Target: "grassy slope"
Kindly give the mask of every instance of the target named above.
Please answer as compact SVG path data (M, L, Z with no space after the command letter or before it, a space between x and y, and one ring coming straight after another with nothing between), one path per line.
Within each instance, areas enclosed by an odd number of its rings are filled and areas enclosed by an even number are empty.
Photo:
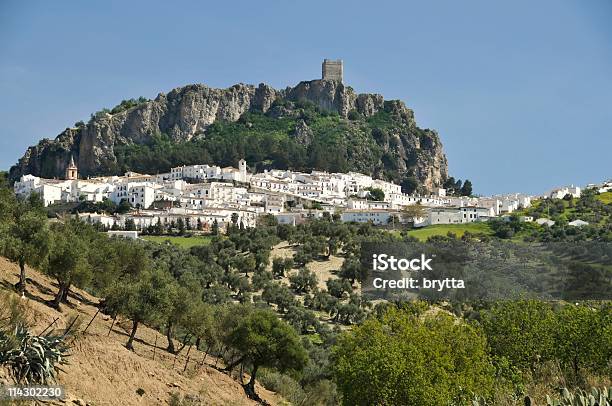
M192 236L188 237L176 236L158 236L147 235L140 237L146 240L158 243L164 243L169 242L179 247L188 249L194 246L205 245L209 245L212 238L211 236Z
M604 192L606 193L601 193L601 194L597 196L597 199L601 201L605 204L609 204L612 203L612 192Z
M468 223L464 224L447 224L435 225L409 231L407 235L415 237L424 242L429 237L439 235L446 236L450 231L460 237L467 231L474 234L479 233L491 235L492 231L487 223Z

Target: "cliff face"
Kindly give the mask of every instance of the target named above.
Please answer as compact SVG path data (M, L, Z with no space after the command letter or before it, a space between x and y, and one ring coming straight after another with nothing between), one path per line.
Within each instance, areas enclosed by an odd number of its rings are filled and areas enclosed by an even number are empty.
M381 95L371 94L355 94L352 89L339 82L325 80L301 81L297 86L279 91L264 84L255 87L250 85L238 84L226 89L214 89L201 84L184 86L173 90L167 94L159 94L157 98L112 114L99 113L88 123L76 128L67 128L53 140L44 139L34 146L29 147L24 155L10 171L10 178L14 180L25 174L32 174L44 177L62 177L72 154L76 160L81 176L96 175L116 161L115 147L119 145L146 144L153 134L166 134L176 143L191 141L193 137L205 136L208 127L215 122L236 122L246 112L260 112L282 116L284 107L274 106L277 101L297 102L310 101L322 111L336 111L347 123L353 114L365 120L384 110L397 123L382 140L376 141L384 150L400 159L394 165L400 173L410 171L420 184L429 189L442 183L447 176L447 162L438 136L434 131L418 129L412 111L399 101L385 101ZM303 122L296 125L296 130L307 142L309 129Z

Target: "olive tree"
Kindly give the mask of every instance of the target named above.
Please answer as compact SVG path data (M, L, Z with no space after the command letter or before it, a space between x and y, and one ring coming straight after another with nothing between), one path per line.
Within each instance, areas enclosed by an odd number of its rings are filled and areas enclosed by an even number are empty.
M252 312L241 320L230 333L228 337L228 344L240 354L238 360L252 365L251 376L248 382L244 387L247 394L250 398L260 401L259 397L255 392L255 383L257 372L260 367L276 368L282 371L290 369L295 370L300 370L307 364L307 354L298 335L287 323L281 320L272 311L259 309Z
M20 269L19 282L14 286L24 295L26 290L26 265L33 266L40 266L45 260L47 255L49 242L49 234L47 220L35 195L29 199L22 201L15 199L8 203L3 214L3 231L0 237L0 246L2 254L11 261L17 263Z
M122 278L110 288L106 297L106 306L115 313L121 314L132 320L132 329L125 347L133 351L133 343L139 324L163 321L172 309L172 296L170 286L172 286L172 277L165 271L155 268L146 270L135 278L129 277Z

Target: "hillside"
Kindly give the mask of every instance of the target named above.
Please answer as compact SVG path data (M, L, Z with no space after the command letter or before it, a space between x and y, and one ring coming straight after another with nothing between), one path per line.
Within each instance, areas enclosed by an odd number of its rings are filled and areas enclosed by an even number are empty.
M379 94L356 94L351 87L332 80L303 81L293 88L276 90L265 84L257 86L238 84L226 89L215 89L199 84L184 86L159 95L153 100L141 99L124 101L112 109L105 109L93 114L88 123L80 122L62 132L54 140L44 139L29 149L9 173L12 181L27 173L49 178L62 176L71 156L75 157L81 175L120 174L128 170L153 173L166 171L180 164L212 163L223 166L235 165L240 158L245 158L252 170L259 171L268 168L286 168L298 170L320 169L339 172L357 171L402 184L406 193L418 187L429 189L441 185L448 176L447 163L439 136L435 131L418 128L412 111L399 100L386 101Z
M129 331L129 322L118 321L108 335L113 320L99 313L83 336L81 333L96 313L95 305L100 300L75 287L70 296L70 306L65 306L62 313L47 306L44 301L52 298L52 291L56 289L55 283L33 269L28 269L30 291L26 300L33 332L41 332L57 318L56 327L62 331L74 316L79 315L76 339L70 353L69 364L64 366L59 374L59 384L64 385L67 392L67 399L94 405L117 405L168 404L172 396L195 400L196 404L219 405L254 405L258 403L248 399L238 381L212 367L216 359L209 355L204 364L200 367L204 354L192 348L187 370L183 372L186 361L186 349L181 352L174 365L174 356L158 347L153 360L154 344L164 348L166 344L165 336L152 329L143 326L139 329L134 352L127 350L124 345ZM0 256L0 293L13 292L12 285L18 280L19 268ZM280 404L281 398L257 385L257 391L263 399L272 404ZM0 370L0 384L7 380L4 371ZM137 393L138 388L145 390L142 396Z

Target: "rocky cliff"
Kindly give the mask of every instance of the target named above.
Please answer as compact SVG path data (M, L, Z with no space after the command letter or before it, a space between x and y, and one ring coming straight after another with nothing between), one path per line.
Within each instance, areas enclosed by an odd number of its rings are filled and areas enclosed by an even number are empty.
M323 117L332 112L340 116L336 126L347 133L347 137L333 142L341 144L347 169L367 171L373 175L394 180L413 179L421 186L428 189L441 184L447 177L447 163L439 137L434 131L417 128L412 111L400 101L387 101L379 94L357 94L349 87L339 82L326 80L301 81L296 87L276 90L265 84L257 86L238 84L226 89L216 89L200 84L190 85L175 89L166 94L161 93L153 100L144 100L135 105L96 113L88 123L81 123L75 128L67 128L53 140L44 139L34 146L30 147L16 165L11 168L10 177L14 180L27 173L45 177L61 177L72 154L76 160L81 176L89 176L127 169L139 169L137 164L117 166L119 148L135 145L149 145L154 134L162 134L177 144L206 140L214 123L242 123L245 136L249 136L249 123L243 118L250 113L264 114L267 120L293 120L292 128L288 133L293 141L303 147L305 155L311 154L313 140L325 141L332 129L320 129L304 111L314 107L315 113ZM363 132L362 152L355 148L351 133ZM317 168L316 160L305 160L303 166L311 166L315 169L329 169ZM378 152L369 156L368 145ZM271 158L263 156L261 161L269 162ZM362 160L353 166L352 159ZM154 169L161 171L168 169L159 167Z

